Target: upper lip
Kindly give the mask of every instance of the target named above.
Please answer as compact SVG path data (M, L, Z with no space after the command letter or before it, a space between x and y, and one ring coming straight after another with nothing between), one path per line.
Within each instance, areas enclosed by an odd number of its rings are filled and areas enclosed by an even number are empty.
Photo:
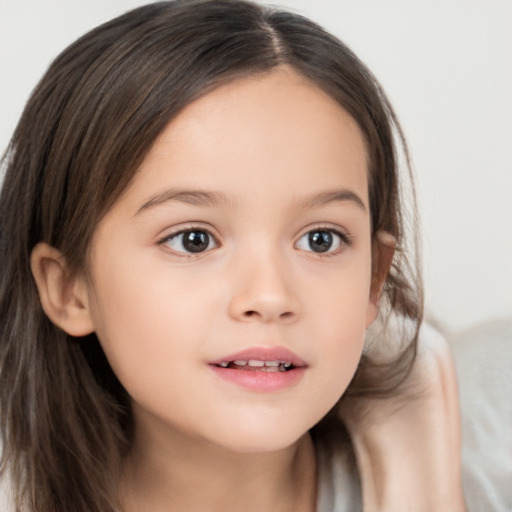
M244 360L275 361L290 362L296 367L302 367L307 366L305 361L293 352L285 347L253 347L223 357L210 362L213 365L218 365L223 362L229 362L237 360Z

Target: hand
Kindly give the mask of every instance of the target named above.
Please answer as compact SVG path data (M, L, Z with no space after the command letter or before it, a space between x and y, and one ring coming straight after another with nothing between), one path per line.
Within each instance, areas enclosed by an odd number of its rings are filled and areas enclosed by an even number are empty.
M372 398L350 397L341 405L340 414L351 436L362 483L364 512L465 512L461 478L460 419L455 371L450 352L444 338L430 327L424 326L420 332L417 357L408 378L387 398ZM386 331L385 340L379 339L380 354L373 354L381 358L391 350L395 344L392 338L393 326ZM384 342L386 349L381 351Z

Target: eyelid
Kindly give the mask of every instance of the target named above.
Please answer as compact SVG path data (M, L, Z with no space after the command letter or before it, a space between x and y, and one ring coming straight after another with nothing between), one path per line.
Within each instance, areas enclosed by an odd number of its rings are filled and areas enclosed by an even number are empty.
M344 240L348 243L352 243L353 237L349 231L349 230L337 224L333 224L326 222L321 222L317 223L313 223L301 228L297 235L297 239L301 238L304 235L312 231L318 230L319 231L328 231L333 232L337 234Z
M212 228L201 224L202 223L191 223L178 227L162 236L157 239L156 244L172 255L187 258L200 256L211 251L213 249L210 249L196 253L180 252L176 251L165 245L167 241L182 234L193 231L201 231L205 232L210 236L214 243L216 248L220 246L219 237Z
M216 234L215 230L210 227L199 222L191 222L191 223L179 226L157 239L156 244L163 247L166 251L176 256L185 258L196 257L203 255L213 250L214 248L195 253L176 251L165 245L167 241L182 234L192 231L204 231L210 236L214 243L216 249L222 245L219 240L220 236ZM296 247L299 241L306 235L315 231L328 231L339 237L341 247L335 250L322 253L313 251L306 251L320 256L325 257L336 255L346 247L350 247L353 243L353 236L345 229L337 225L324 223L320 224L314 224L307 226L300 231L293 246Z
M336 255L345 248L350 247L353 243L354 240L352 235L345 229L339 226L335 226L328 224L318 224L314 225L309 225L301 230L294 245L295 247L302 238L312 232L319 231L326 231L332 233L340 238L341 242L341 247L336 250L323 252L325 253L311 251L307 251L322 257L326 257Z

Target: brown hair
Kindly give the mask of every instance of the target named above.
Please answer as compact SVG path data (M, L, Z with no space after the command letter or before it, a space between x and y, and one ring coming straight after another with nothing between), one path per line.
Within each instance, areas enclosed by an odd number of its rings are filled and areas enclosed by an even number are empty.
M354 117L364 135L369 155L369 189L373 234L384 229L396 238L398 247L383 293L383 308L412 320L414 327L404 350L392 363L381 367L365 356L347 393L379 393L390 389L404 376L414 356L417 332L422 313L421 287L416 262L403 248L406 239L398 176L398 151L395 140L405 156L406 179L410 173L405 142L391 105L373 75L344 44L302 16L237 0L175 1L146 5L98 27L75 42L55 60L29 99L3 160L6 172L0 203L0 426L3 440L2 471L10 468L19 507L24 503L31 511L113 511L117 508L116 485L120 463L130 444L131 419L129 398L108 365L95 334L84 340L70 337L52 324L43 312L30 268L30 252L41 240L62 251L72 272L85 271L88 247L96 225L128 185L157 136L185 105L217 86L237 77L266 72L281 64L291 66L329 94Z

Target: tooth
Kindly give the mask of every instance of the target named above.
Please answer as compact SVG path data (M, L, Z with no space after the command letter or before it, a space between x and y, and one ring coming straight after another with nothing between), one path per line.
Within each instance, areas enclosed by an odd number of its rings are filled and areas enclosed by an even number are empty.
M270 367L277 367L281 364L280 361L265 361L265 366Z
M289 368L292 364L291 362L284 362L283 365L285 368Z
M266 364L265 363L264 361L256 360L249 360L248 362L249 366L254 367L262 367Z
M225 361L223 362L222 362L218 365L224 368L228 367L229 363Z
M239 366L243 366L247 364L247 360L233 360L234 364Z
M271 373L279 372L280 371L279 367L273 366L267 367L267 365L264 369L264 371Z

